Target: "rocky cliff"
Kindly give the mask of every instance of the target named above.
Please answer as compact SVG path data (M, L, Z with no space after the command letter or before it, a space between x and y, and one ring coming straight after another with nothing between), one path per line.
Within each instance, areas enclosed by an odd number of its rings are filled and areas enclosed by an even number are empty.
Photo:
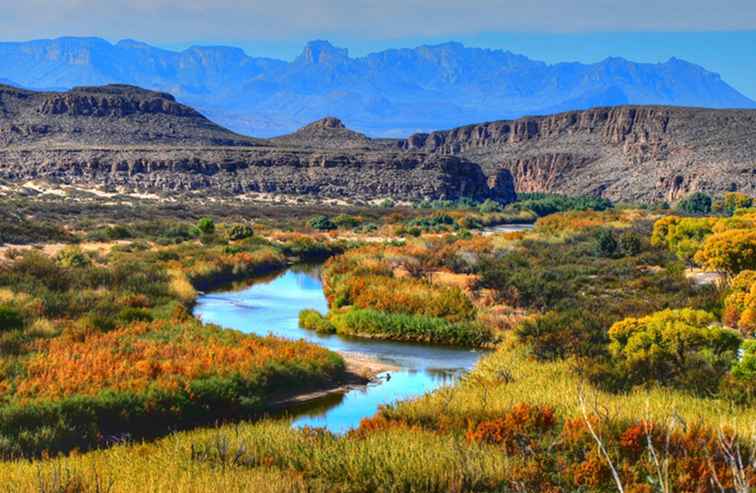
M0 86L0 178L20 182L37 179L63 184L91 187L99 186L112 190L171 194L196 192L206 195L228 195L252 193L270 193L356 200L390 197L398 200L453 199L462 197L491 198L506 202L514 199L512 179L507 172L491 177L483 173L480 166L461 157L401 148L394 142L372 140L348 129L337 119L329 118L314 123L287 137L268 141L240 136L214 124L193 109L178 103L169 95L121 85L98 88L79 88L63 93L40 93Z
M511 121L498 121L425 134L417 134L397 143L401 149L462 157L481 164L489 174L505 169L512 173L517 191L604 195L615 200L651 201L658 200L675 200L692 191L718 193L733 189L756 195L756 110L719 110L650 106L621 106L569 112L540 117L528 117Z

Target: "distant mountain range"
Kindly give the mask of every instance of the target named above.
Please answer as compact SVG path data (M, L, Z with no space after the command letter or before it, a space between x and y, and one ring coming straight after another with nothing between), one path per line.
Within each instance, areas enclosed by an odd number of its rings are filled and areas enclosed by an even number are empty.
M114 44L98 38L64 38L14 43L0 43L0 83L47 90L114 83L129 84L171 93L181 102L192 105L213 120L237 132L262 137L285 134L327 114L340 118L351 128L375 136L405 136L414 132L455 127L465 124L593 107L632 104L656 104L718 108L756 108L756 104L723 81L720 76L696 65L674 58L659 64L636 63L620 58L610 58L595 64L563 63L551 65L506 51L472 48L455 43L385 51L351 59L346 49L338 48L325 41L309 42L293 62L247 56L241 49L229 47L193 47L177 53L128 39Z

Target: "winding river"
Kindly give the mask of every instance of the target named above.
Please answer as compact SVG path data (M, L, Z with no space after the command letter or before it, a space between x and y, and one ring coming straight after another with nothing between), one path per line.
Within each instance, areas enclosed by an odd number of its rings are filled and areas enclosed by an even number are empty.
M260 280L243 289L224 292L213 292L200 297L194 311L195 315L205 322L260 335L271 334L292 339L304 339L334 351L370 357L399 369L379 375L378 381L349 391L344 394L333 394L288 410L295 426L313 426L324 427L335 432L343 432L358 425L361 419L375 414L380 405L421 395L451 382L462 372L470 369L484 353L473 350L345 337L337 335L321 335L298 327L298 315L301 309L312 308L327 313L327 303L323 292L318 266L294 266L278 276Z
M378 406L422 395L444 385L452 383L460 374L472 368L485 352L475 350L347 337L336 335L321 335L298 327L298 316L301 309L311 308L326 314L328 308L321 283L319 266L300 266L293 266L279 275L259 280L241 289L209 293L201 296L194 310L194 315L205 322L260 335L270 334L291 339L303 339L337 352L365 356L385 363L399 369L380 375L377 382L339 394L334 394L288 409L288 414L293 417L293 426L311 426L324 427L334 432L344 432L358 425L361 419L376 414ZM491 233L519 231L533 226L527 225L507 225L487 230Z

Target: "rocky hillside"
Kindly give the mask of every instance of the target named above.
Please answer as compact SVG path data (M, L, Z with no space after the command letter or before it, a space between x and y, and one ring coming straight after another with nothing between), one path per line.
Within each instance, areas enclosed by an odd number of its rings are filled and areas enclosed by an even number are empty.
M78 145L213 145L248 146L258 144L258 140L235 134L213 123L192 108L178 103L172 95L124 85L112 85L101 87L78 87L66 92L37 92L0 85L0 146L73 144Z
M80 88L60 93L39 93L0 86L0 178L16 182L41 179L60 184L105 188L110 191L163 193L175 197L177 193L196 193L204 195L274 194L343 199L349 201L391 197L400 200L419 200L425 198L455 199L460 197L493 198L506 203L514 198L512 177L506 170L487 177L479 165L457 156L402 149L394 142L378 142L346 129L340 121L331 118L317 122L286 138L267 141L240 136L214 124L194 110L175 101L171 95L118 85L95 88Z
M576 111L540 117L528 117L510 121L498 121L425 134L416 134L398 144L402 149L462 157L482 165L489 174L506 168L514 177L517 191L602 195L615 200L646 201L664 200L673 201L688 193L701 190L715 194L734 189L756 195L756 110L720 110L651 106L624 106Z

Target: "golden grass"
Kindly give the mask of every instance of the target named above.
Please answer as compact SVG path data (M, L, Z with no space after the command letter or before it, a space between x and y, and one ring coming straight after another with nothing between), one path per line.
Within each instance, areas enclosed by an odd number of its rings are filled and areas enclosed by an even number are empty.
M107 450L57 459L33 462L23 461L0 463L0 491L11 493L50 492L164 493L259 492L283 493L305 491L303 481L297 474L266 469L254 469L234 467L219 468L210 464L191 461L185 434L180 434L154 443L114 447Z
M374 432L363 439L341 438L292 429L287 421L266 421L179 433L150 444L123 445L82 455L34 462L23 461L0 463L0 491L17 492L52 491L128 493L135 492L155 493L300 492L419 491L438 492L480 490L490 490L509 475L511 460L487 445L465 444L463 437L451 437L412 429L398 429ZM65 487L49 488L54 481Z
M430 422L436 416L443 415L462 422L469 416L502 412L519 403L534 405L546 405L554 407L559 415L567 417L581 415L579 397L581 389L591 407L601 408L610 418L634 420L645 418L661 422L674 415L682 417L689 423L700 421L713 428L726 425L744 434L750 434L756 421L756 408L737 408L723 400L699 398L667 388L657 388L618 395L599 391L583 382L575 373L570 361L537 362L527 357L522 349L507 344L494 353L482 359L478 365L459 385L442 389L419 399L400 404L390 412L409 418L409 422Z
M175 295L184 303L190 303L194 301L198 294L185 273L178 269L172 269L168 271L170 278L170 288Z

